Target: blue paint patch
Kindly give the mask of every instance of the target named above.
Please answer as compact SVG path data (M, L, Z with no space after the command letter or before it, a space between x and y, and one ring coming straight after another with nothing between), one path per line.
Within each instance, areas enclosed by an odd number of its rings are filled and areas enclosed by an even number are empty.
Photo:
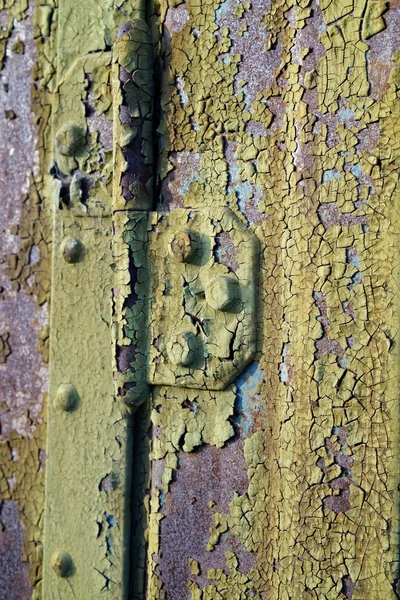
M358 272L353 275L352 279L352 283L355 284L360 284L364 282L364 279L362 273L358 271Z
M230 163L228 168L229 170L230 181L232 182L236 181L239 175L239 168L237 164L235 163Z
M343 122L349 119L354 117L354 111L350 109L344 109L340 111L339 112L339 117L341 122Z
M161 509L164 511L166 510L166 494L165 492L161 492L159 497L159 501Z
M356 164L352 167L351 172L354 176L358 177L362 172L361 168L359 164Z
M199 177L194 174L192 174L187 180L183 179L182 183L179 189L179 193L184 197L189 190L190 185L192 182L197 180L198 178Z
M252 363L238 378L235 383L237 390L236 394L235 411L234 423L242 429L244 437L249 437L251 432L252 424L252 411L261 404L261 394L256 392L263 378L263 374L258 363Z
M283 361L279 366L280 376L280 380L284 383L288 383L289 381L289 375L288 371L287 366Z
M252 100L249 94L247 85L245 85L239 90L243 92L244 96L245 105L246 109L251 108L251 104Z
M340 177L340 173L336 171L332 170L327 170L323 172L322 184L324 184L328 182L333 181L333 179L339 179Z
M216 23L219 24L219 22L223 17L229 13L230 13L231 5L231 0L225 0L225 1L221 3L219 8L215 10L215 15Z
M237 185L235 189L240 200L244 201L248 199L250 194L251 194L252 189L251 188L251 184L246 181Z
M114 515L112 515L107 513L103 513L105 514L105 518L108 524L108 527L109 529L113 529L116 525L116 521Z
M252 191L251 184L247 181L242 183L235 186L235 190L237 195L239 208L243 215L247 214L246 213L245 203L248 199Z
M352 266L356 268L360 268L360 264L359 257L357 251L353 248L347 248L346 251L346 262Z

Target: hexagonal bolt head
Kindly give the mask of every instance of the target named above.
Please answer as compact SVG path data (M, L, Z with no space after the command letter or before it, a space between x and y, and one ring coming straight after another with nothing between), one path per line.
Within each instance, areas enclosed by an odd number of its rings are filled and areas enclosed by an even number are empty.
M198 249L198 241L195 233L189 229L180 229L172 237L169 246L170 253L180 262L190 263L196 256Z
M199 343L194 333L190 332L175 333L167 346L168 356L172 363L178 366L189 366L199 357Z
M56 407L65 412L72 412L78 407L79 401L79 396L77 391L75 387L71 384L61 384L58 388L55 396L54 403Z
M67 123L58 130L56 137L56 146L59 153L65 156L73 157L79 153L86 144L86 135L84 130L79 126L73 123Z
M61 253L63 257L66 262L71 264L79 262L82 258L84 253L84 247L82 243L77 239L72 237L68 237L63 240L61 247Z
M73 568L73 564L71 556L66 552L58 550L52 555L51 561L51 565L56 574L60 577L64 578L69 577L72 573Z
M238 280L235 279L229 276L218 276L211 280L205 290L206 301L210 306L216 310L223 311L228 311L232 307L236 300L240 299L240 288Z

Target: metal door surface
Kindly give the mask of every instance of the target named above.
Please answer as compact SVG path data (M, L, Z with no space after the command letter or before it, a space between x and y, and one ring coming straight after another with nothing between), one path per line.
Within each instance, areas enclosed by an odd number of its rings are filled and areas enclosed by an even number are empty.
M5 29L6 73L16 102L19 88L11 76L13 55L33 68L31 95L22 100L29 128L30 181L23 190L22 216L5 224L4 297L0 302L0 366L5 390L13 386L17 399L7 393L2 419L3 463L1 518L5 543L5 598L90 599L174 600L299 599L388 600L399 596L398 532L399 388L399 262L400 6L379 0L313 1L170 0L158 2L58 0L26 7L4 6L14 18ZM19 135L17 105L9 105L4 127L9 139ZM35 339L50 368L46 412L39 413L47 374L33 345ZM25 349L27 375L39 373L29 396L18 373ZM21 139L13 167L16 181L23 177ZM14 311L33 296L42 308ZM10 547L24 549L23 561L11 557ZM12 587L16 572L23 584Z

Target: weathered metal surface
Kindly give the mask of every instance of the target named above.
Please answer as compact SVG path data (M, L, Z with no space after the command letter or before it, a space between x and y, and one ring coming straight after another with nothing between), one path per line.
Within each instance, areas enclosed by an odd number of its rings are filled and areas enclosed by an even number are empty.
M37 51L33 37L33 6L22 2L7 3L8 9L0 10L1 28L0 55L1 59L0 82L0 129L2 142L0 149L0 186L1 208L0 239L0 502L0 595L8 600L29 600L40 590L42 537L41 533L44 496L44 467L45 463L43 411L44 395L47 389L47 376L48 326L47 305L43 293L38 306L40 281L46 277L46 246L42 235L33 236L29 219L37 216L38 198L30 194L31 181L39 175L38 128L33 119L30 88L32 68L37 60Z
M190 2L177 5L162 1L159 10L160 51L163 64L159 159L160 211L227 205L259 236L262 256L262 289L258 313L259 356L237 382L232 412L220 417L218 442L221 446L237 434L247 468L248 488L231 490L229 506L210 510L208 536L198 533L196 517L203 522L203 508L190 505L191 523L185 523L185 554L170 509L181 505L178 480L182 486L182 452L193 452L193 446L185 441L188 434L202 446L201 434L213 421L213 412L204 417L195 397L174 399L156 388L154 398L148 598L205 600L224 597L357 599L398 597L398 352L398 180L399 150L397 138L399 109L399 5L365 0L347 3L276 1L270 4L235 0ZM224 565L209 558L228 542L240 542L255 562L242 569L240 553L227 551ZM196 473L185 473L184 489L196 489ZM209 464L202 472L205 493L213 471ZM222 238L221 250L229 256L229 244Z
M115 10L112 1L100 7L98 3L61 2L59 10L59 31L57 51L57 86L53 101L52 121L54 138L52 174L53 222L52 307L50 337L50 379L48 411L44 567L44 598L88 598L100 595L111 598L129 598L130 501L132 469L132 418L122 403L116 401L113 379L115 357L112 342L114 272L116 271L111 212L113 189L113 155L109 146L113 112L111 82L111 47L122 21L130 16L129 10ZM71 34L77 41L71 45Z
M145 402L136 414L134 506L138 514L132 548L136 567L133 598L155 598L205 600L226 597L357 599L398 597L398 305L398 225L399 5L378 0L358 0L351 3L280 0L271 3L209 0L157 3L149 22L161 59L160 100L156 113L160 154L157 159L159 177L153 188L160 193L158 211L193 210L208 206L228 206L261 240L262 288L258 310L259 345L257 358L227 392L208 393L155 387L151 407ZM66 170L58 174L61 206L98 224L103 202L110 198L111 102L110 52L119 26L144 13L125 2L83 3L73 11L60 10L48 0L38 3L34 26L39 60L32 97L39 138L40 172L50 169L49 95L57 106L59 95L53 72L66 74L78 93L54 135L76 116L94 152L73 178L74 160L64 139L57 143ZM2 497L16 500L26 528L25 552L30 561L30 581L40 590L41 478L44 464L39 394L27 391L17 408L14 396L9 402L8 443L1 447L4 457ZM143 348L131 325L143 249L135 238L138 216L122 212L115 220L121 252L108 259L116 270L111 280L104 274L100 286L105 303L111 288L124 296L118 325L127 343L118 357L124 395L138 382ZM49 287L42 201L49 177L32 176L17 234L24 243L6 250L19 256L9 260L8 273L17 286L45 302ZM24 1L15 1L2 14L2 47L22 65L31 50L12 37L16 22L26 14ZM0 369L9 369L17 349L12 332L0 331ZM219 237L217 250L229 267L235 269L235 256L227 237ZM18 101L5 107L7 130L17 129ZM96 491L95 505L112 488L113 477L107 472ZM29 594L24 572L10 554L13 575L22 573L21 598ZM66 51L55 64L57 22ZM34 305L18 291L17 302L28 307L24 317L29 323ZM72 428L83 406L62 416ZM85 263L69 264L57 255L61 270L81 268ZM221 471L239 471L227 481L215 471L220 463ZM14 88L27 91L25 71ZM95 322L96 338L106 332L106 324ZM47 331L41 332L40 348L46 355ZM34 417L21 411L29 402L35 407ZM101 63L78 57L97 53ZM42 363L32 352L32 370ZM34 323L29 339L33 340L40 327ZM26 163L21 153L12 168ZM67 582L52 572L58 587ZM4 298L11 300L7 279ZM29 99L22 95L20 103L28 107ZM105 521L101 535L109 535ZM139 402L148 395L144 386Z
M152 209L154 197L153 158L154 116L154 48L151 32L145 20L142 4L136 3L134 12L140 17L124 23L119 29L113 49L112 83L113 89L113 250L115 261L115 270L113 291L114 305L113 317L114 343L114 374L116 394L134 413L138 406L150 398L150 390L147 384L147 369L148 329L147 316L148 286L147 243L148 239L147 224L148 216L146 212Z
M55 212L51 332L50 377L47 441L44 566L44 598L87 598L100 593L111 598L127 598L129 543L129 505L132 445L130 416L120 411L123 405L115 402L112 372L111 320L112 316L112 286L111 217L76 217L56 206ZM83 250L78 262L65 262L62 253L63 240L69 236L79 239ZM71 556L71 566L67 561L60 552Z
M17 503L12 501L4 500L1 505L0 520L1 529L0 534L0 542L3 550L0 561L0 565L2 573L1 587L1 595L4 599L11 600L28 599L32 597L32 588L28 578L27 565L22 562L24 539L24 530L20 521L20 517Z

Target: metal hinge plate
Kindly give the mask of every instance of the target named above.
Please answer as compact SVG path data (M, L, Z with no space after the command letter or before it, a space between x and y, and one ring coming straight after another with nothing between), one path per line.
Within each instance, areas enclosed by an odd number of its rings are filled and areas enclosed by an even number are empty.
M254 356L256 349L256 284L258 269L258 241L255 235L230 209L223 207L211 207L198 210L178 209L166 214L154 213L149 214L149 304L148 308L150 340L148 362L148 382L152 384L216 390L222 390L232 383Z

